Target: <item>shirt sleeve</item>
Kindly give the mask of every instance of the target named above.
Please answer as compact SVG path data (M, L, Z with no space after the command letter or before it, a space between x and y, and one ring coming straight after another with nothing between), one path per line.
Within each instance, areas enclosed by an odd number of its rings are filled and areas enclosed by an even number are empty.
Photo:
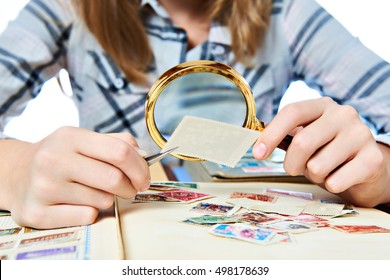
M322 7L315 0L302 0L298 1L284 0L285 6L283 20L283 26L289 47L294 78L304 80L308 85L318 89L321 94L331 97L340 104L349 105L355 108L361 116L377 134L385 134L390 132L390 64L364 46L358 39L354 37Z
M6 28L0 35L0 137L5 138L3 132L6 125L12 117L20 115L29 101L36 96L39 92L41 85L56 74L60 69L65 67L67 45L67 41L71 32L73 11L71 8L71 1L57 0L59 1L52 1L32 0L21 11L15 20L11 21Z

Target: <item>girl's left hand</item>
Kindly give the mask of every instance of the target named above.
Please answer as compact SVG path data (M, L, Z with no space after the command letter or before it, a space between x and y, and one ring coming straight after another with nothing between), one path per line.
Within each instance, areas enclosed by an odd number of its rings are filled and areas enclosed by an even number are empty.
M325 188L330 192L339 194L347 200L359 206L370 207L390 201L390 147L376 142L370 130L361 120L356 110L349 106L336 104L331 98L323 97L322 98L307 100L290 104L284 107L267 126L261 134L254 146L253 151L254 157L258 159L266 159L286 135L292 133L294 137L286 153L284 165L285 171L293 176L303 174L311 181Z

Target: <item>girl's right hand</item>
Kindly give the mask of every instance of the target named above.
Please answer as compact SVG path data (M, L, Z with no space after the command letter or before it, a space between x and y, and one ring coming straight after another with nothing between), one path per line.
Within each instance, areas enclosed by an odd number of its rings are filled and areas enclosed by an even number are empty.
M6 208L11 211L12 218L20 225L38 228L51 228L90 224L94 222L100 209L109 208L114 203L114 194L124 198L134 197L137 192L147 190L150 184L150 175L147 163L137 152L137 143L131 135L126 133L114 134L101 134L83 129L70 127L62 127L36 144L20 142L14 147L18 147L14 154L18 156L13 163L13 167L7 180L6 203Z

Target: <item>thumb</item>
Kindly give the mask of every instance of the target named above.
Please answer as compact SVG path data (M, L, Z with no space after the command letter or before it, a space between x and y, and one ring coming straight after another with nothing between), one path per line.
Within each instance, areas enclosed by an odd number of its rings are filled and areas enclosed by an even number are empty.
M289 128L282 125L278 123L280 118L276 118L268 124L261 133L259 137L255 143L252 150L253 155L256 159L263 160L269 157L272 152L278 147L286 151L288 147L292 140L292 136L288 135Z
M254 157L259 160L262 160L267 158L269 153L268 152L268 148L266 144L259 137L255 144L254 145L252 151Z
M108 135L115 138L119 139L134 147L139 147L139 146L135 138L135 137L128 133L109 133Z

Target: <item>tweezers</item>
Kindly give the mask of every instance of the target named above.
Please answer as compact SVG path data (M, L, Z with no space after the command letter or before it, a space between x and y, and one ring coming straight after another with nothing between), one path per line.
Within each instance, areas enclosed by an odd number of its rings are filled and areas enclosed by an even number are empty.
M179 147L175 147L163 152L162 152L152 155L145 157L145 159L147 162L149 166L150 166L155 163L159 161L178 148Z

